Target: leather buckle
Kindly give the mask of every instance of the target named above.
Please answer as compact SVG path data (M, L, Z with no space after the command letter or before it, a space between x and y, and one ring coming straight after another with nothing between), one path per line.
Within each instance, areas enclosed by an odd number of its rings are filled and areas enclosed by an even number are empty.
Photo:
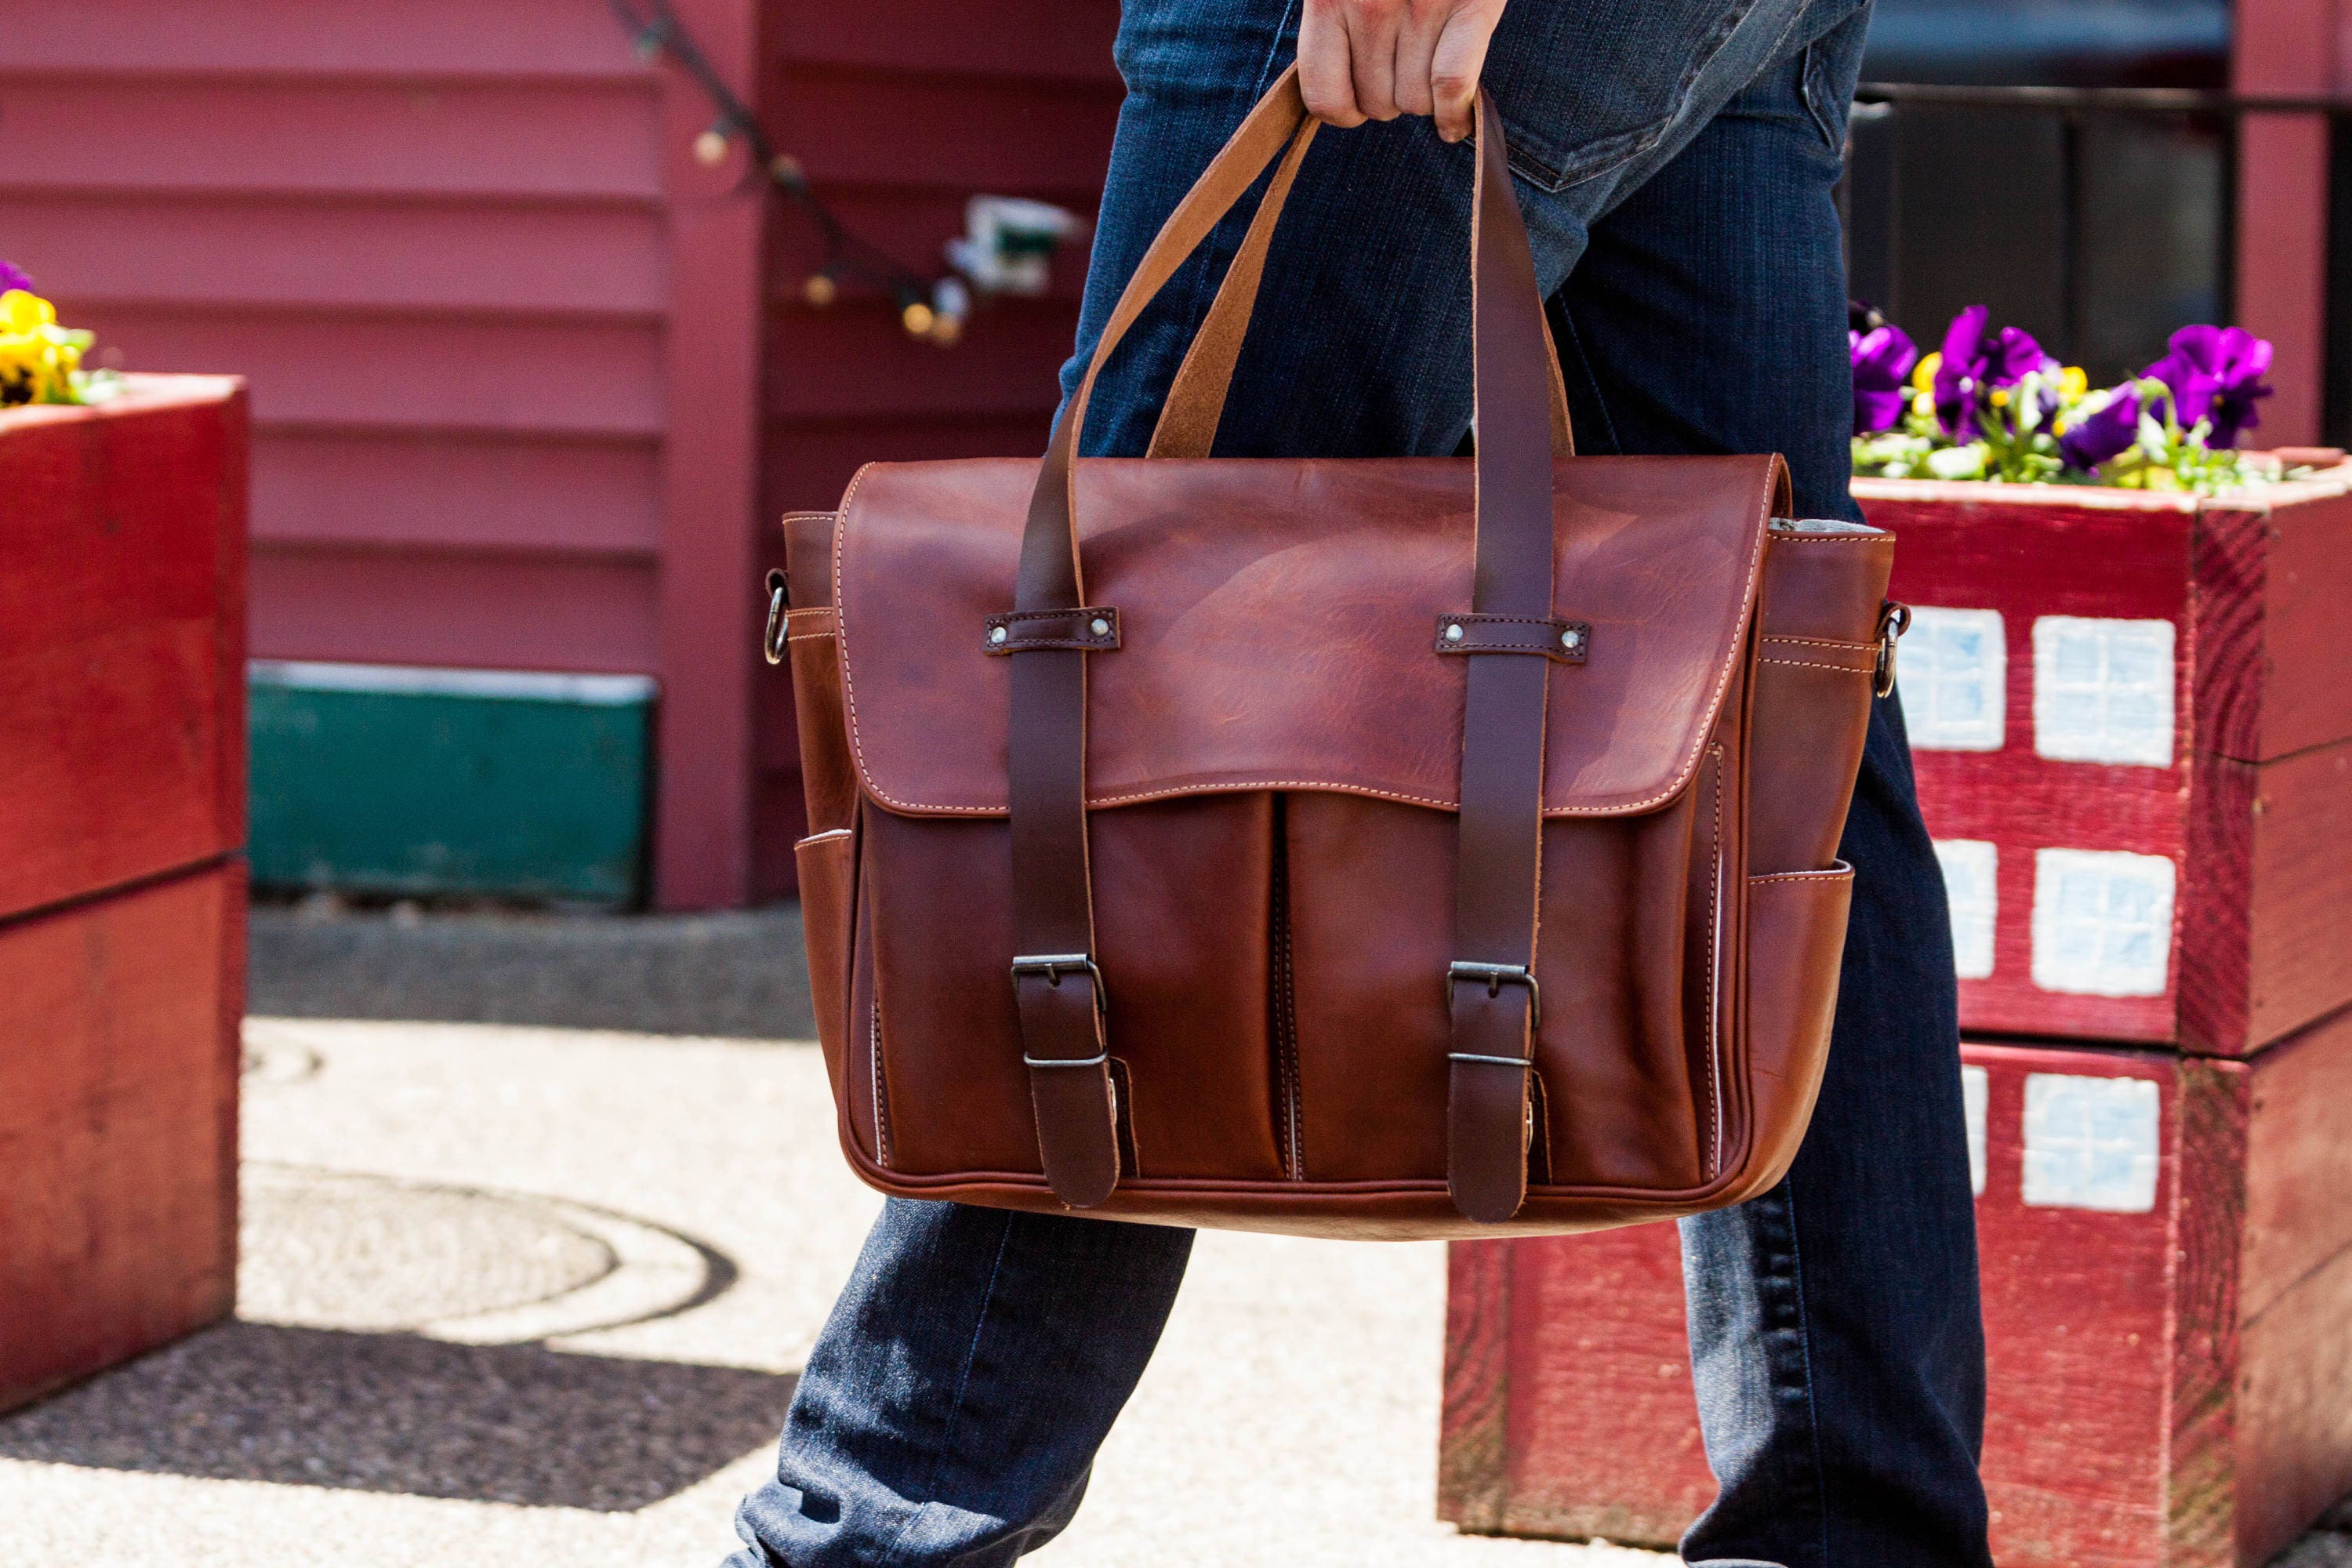
M1089 953L1023 955L1013 958L1011 972L1017 994L1019 979L1024 974L1043 974L1049 985L1058 989L1064 973L1083 973L1088 976L1097 1014L1108 1016L1107 989L1101 971ZM1103 1058L1097 1058L1088 1061L1062 1058L1031 1063L1034 1065L1092 1065Z
M1895 689L1897 655L1897 639L1906 632L1912 619L1912 607L1900 602L1887 601L1882 605L1873 684L1874 696L1883 699L1892 695Z
M1452 987L1467 979L1484 984L1490 997L1497 996L1504 984L1522 984L1528 990L1530 1011L1529 1025L1531 1031L1540 1027L1540 987L1528 966L1463 961L1454 961L1448 970L1448 1002L1451 1006ZM1471 1060L1502 1060L1506 1058L1470 1057ZM1457 1054L1454 1059L1465 1059Z

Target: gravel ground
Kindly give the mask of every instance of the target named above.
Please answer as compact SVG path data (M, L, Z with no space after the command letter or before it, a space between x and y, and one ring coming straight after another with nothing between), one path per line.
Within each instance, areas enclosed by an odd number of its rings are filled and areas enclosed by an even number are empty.
M527 1563L582 1568L711 1568L730 1548L733 1502L763 1474L793 1377L877 1204L840 1164L821 1063L809 1047L509 1026L264 1019L248 1026L246 1259L240 1319L0 1421L0 1563L29 1568L470 1568ZM1164 1346L1102 1457L1089 1501L1068 1533L1032 1559L1046 1568L1660 1568L1654 1553L1456 1536L1432 1515L1443 1295L1443 1249L1204 1235Z

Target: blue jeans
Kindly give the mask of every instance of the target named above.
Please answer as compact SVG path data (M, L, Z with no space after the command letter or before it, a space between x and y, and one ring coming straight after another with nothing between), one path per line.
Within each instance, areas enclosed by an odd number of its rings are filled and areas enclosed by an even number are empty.
M1988 1568L1985 1503L1978 1478L1984 1367L1944 889L1917 808L1898 709L1878 704L1842 853L1858 870L1832 1053L1812 1128L1788 1178L1750 1203L1682 1226L1694 1372L1718 1500L1683 1542L1690 1563L1805 1568ZM1485 75L1501 110L1585 452L1784 452L1792 466L1799 516L1850 517L1844 287L1832 191L1868 0L1516 0L1497 32ZM1094 1454L1143 1370L1175 1297L1192 1237L1178 1229L891 1201L805 1368L784 1431L777 1476L743 1502L733 1568L1002 1568L1064 1527L1082 1497ZM1286 210L1217 446L1226 456L1445 454L1461 448L1472 421L1467 260L1470 148L1442 144L1423 120L1321 134ZM1128 87L1095 244L1070 389L1119 289L1170 208L1289 58L1297 0L1128 0L1117 53ZM1234 214L1170 284L1097 386L1085 450L1139 454L1182 352L1246 223Z

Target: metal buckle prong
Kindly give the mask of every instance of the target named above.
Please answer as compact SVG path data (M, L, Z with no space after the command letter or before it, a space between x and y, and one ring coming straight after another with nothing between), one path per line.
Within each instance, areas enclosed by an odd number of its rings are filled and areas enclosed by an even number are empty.
M1063 973L1084 972L1090 980L1097 1011L1107 1014L1107 989L1101 971L1089 953L1016 955L1012 962L1011 972L1017 991L1019 978L1024 973L1043 975L1051 986L1058 988Z
M1540 987L1528 966L1454 960L1449 966L1449 1006L1451 996L1451 986L1466 979L1485 983L1489 997L1497 996L1503 984L1521 984L1528 989L1530 1006L1529 1027L1540 1028Z
M1534 1065L1533 1059L1462 1052L1448 1053L1448 1059L1452 1061L1506 1066L1523 1069L1531 1068Z

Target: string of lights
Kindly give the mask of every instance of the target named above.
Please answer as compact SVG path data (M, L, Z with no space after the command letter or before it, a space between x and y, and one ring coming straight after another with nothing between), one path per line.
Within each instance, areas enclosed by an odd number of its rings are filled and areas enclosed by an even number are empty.
M753 113L723 79L667 0L651 0L650 10L642 11L630 0L606 0L610 11L629 33L639 58L649 62L666 56L689 76L711 102L715 120L693 144L697 159L707 165L719 164L738 140L748 149L753 169L795 204L808 216L824 247L824 262L803 283L804 297L815 307L832 304L845 280L877 288L896 301L902 324L910 335L945 345L960 338L971 298L962 282L951 277L928 279L851 230L811 186L800 160L778 148Z

